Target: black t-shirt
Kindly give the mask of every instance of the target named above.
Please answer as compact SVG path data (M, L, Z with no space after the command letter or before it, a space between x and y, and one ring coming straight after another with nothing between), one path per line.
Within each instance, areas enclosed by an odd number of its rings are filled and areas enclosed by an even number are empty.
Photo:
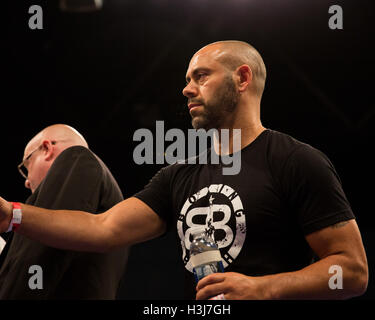
M181 244L181 254L186 270L186 297L195 298L195 284L189 259L189 249L194 228L204 230L210 224L215 228L214 237L219 246L226 271L238 272L252 276L258 276L298 270L310 264L313 258L313 253L305 239L307 234L341 221L355 218L343 191L339 178L332 164L322 152L285 134L267 129L241 151L241 171L236 175L222 175L223 164L174 164L160 170L143 190L134 196L147 204L171 226L177 229L178 240Z
M22 235L14 233L12 238L2 253L2 261L0 271L0 299L114 299L121 279L124 272L129 250L125 248L108 253L87 253L61 250L45 246ZM115 180L106 166L97 156L88 149L80 146L75 146L65 150L57 157L45 178L32 195L27 199L26 203L40 207L51 209L61 209L80 210L95 213L102 213L124 199L122 193ZM37 265L41 267L43 289L30 289L29 281L35 271L29 270L32 265Z

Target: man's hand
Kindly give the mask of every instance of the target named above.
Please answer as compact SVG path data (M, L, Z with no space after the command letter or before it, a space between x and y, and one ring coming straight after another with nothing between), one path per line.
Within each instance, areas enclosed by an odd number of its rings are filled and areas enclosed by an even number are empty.
M264 290L260 288L265 287L262 283L262 277L250 277L239 273L231 272L224 273L215 273L205 277L199 281L196 288L197 289L196 300L201 300L208 299L223 293L226 300L240 300L244 299L248 300L253 299L267 299Z
M9 226L10 222L12 218L12 204L0 197L0 233L6 232Z

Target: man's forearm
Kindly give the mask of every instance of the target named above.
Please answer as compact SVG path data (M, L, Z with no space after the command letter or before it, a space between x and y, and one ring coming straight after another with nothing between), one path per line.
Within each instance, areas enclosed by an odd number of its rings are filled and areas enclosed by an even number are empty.
M337 254L329 256L298 271L277 274L262 277L263 284L265 288L264 292L268 292L268 299L345 299L363 294L367 286L367 273L363 267L352 261L344 255ZM341 274L336 271L332 273L331 266L337 266L343 270ZM336 283L342 275L342 288L336 285L331 285Z
M103 214L92 214L81 211L59 210L48 210L24 204L21 204L22 213L22 222L17 231L19 233L44 244L53 247L68 250L103 252L108 250L108 243L104 242L106 229L101 225L103 225L104 218Z

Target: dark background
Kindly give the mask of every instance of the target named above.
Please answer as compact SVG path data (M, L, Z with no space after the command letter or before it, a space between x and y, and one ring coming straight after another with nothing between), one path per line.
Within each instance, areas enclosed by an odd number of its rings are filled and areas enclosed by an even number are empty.
M259 50L266 64L268 75L262 106L262 122L265 127L284 132L321 150L329 157L337 169L361 230L370 268L370 283L366 294L358 299L374 299L375 291L372 273L375 269L375 228L373 224L374 178L373 131L375 116L374 93L374 1L286 0L282 1L244 0L223 1L219 0L106 0L102 10L89 13L69 13L60 11L57 0L14 1L6 0L2 2L2 19L4 23L2 35L3 52L1 74L1 170L0 195L8 200L24 201L29 193L23 186L23 180L16 168L22 158L24 147L31 137L49 124L66 123L78 129L87 139L92 150L100 156L112 171L127 198L142 188L160 167L155 165L135 165L131 155L137 143L131 139L137 128L155 128L155 120L164 120L166 128L191 128L185 99L181 92L184 86L186 69L190 58L199 48L213 41L235 39L249 42ZM162 238L133 247L119 299L183 299L182 266L174 236L171 232ZM341 5L344 13L344 30L331 30L328 26L329 15L328 8L332 5ZM29 8L33 3L43 7L43 30L29 30Z

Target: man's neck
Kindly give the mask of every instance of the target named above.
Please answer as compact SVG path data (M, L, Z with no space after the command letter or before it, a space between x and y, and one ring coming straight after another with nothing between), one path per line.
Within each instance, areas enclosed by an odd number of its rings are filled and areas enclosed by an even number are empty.
M231 128L219 129L218 132L218 136L214 134L214 149L216 153L221 155L232 154L241 150L253 142L265 129L260 122L259 123L241 127L237 128L235 127Z

